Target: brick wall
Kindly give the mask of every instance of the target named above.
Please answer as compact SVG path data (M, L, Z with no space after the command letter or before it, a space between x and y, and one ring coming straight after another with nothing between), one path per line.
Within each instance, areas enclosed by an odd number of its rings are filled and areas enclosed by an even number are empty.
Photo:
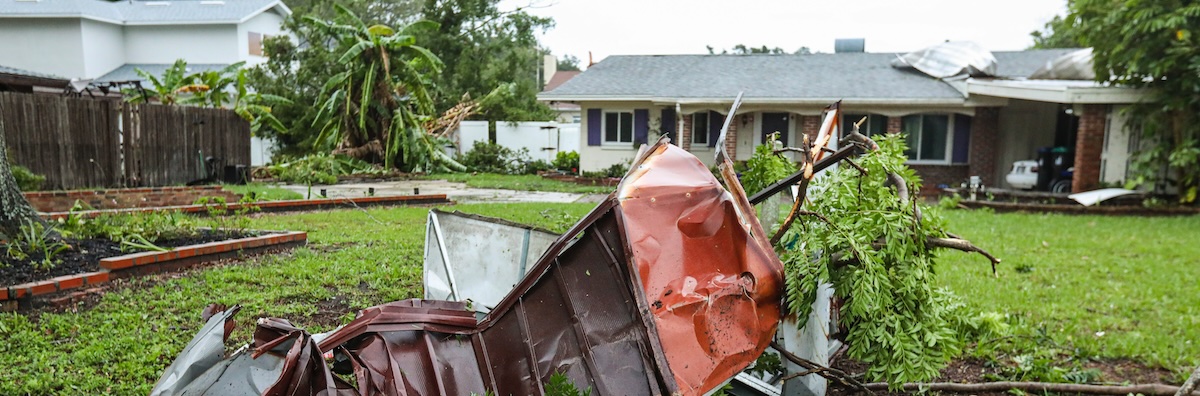
M943 184L953 187L957 187L970 176L969 165L909 165L919 176L922 180L921 196L936 197L940 192L938 185Z
M886 133L898 133L902 132L902 117L893 116L887 118L887 122Z
M821 125L821 117L813 115L802 115L800 118L800 123L801 131L803 134L808 136L810 142L815 142L817 136ZM798 148L801 142L796 142L792 144Z
M241 195L224 190L217 186L201 186L197 187L171 187L93 190L31 192L23 194L34 208L40 212L68 212L78 200L96 209L110 209L191 205L202 197L221 197L230 203L240 201Z
M1074 165L1074 174L1072 184L1072 192L1076 193L1093 190L1099 187L1101 153L1103 148L1105 128L1108 106L1104 105L1083 105L1083 113L1080 117L1077 132Z
M726 143L726 153L731 157L730 161L736 160L739 158L737 150L738 126L739 122L736 119L731 122L726 135L725 145ZM749 153L745 153L747 159L753 152ZM730 115L730 117L735 117L735 115Z
M981 107L976 109L976 113L971 122L970 127L969 150L968 154L969 174L981 176L984 186L999 186L999 180L995 180L996 159L999 148L997 143L999 131L999 107Z

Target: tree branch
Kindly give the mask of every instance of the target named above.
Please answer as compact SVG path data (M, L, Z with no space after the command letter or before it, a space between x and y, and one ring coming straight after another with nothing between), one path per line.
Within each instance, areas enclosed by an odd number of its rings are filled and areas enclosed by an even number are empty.
M838 369L824 366L814 362L799 357L786 350L783 346L776 342L772 341L770 346L775 349L783 356L790 361L805 368L808 372L817 374L827 379L852 388L867 394L875 394L869 388L846 373Z
M1197 366L1196 368L1189 377L1174 395L1175 396L1183 396L1191 393L1197 384L1197 381L1200 380L1200 366Z
M990 260L994 277L998 277L997 273L996 266L1001 260L997 258L985 250L974 245L970 242L964 239L936 238L931 237L926 239L926 245L930 246L954 249L966 252L973 252L978 253Z
M1119 386L1034 382L1021 382L1003 381L1001 382L975 383L907 383L902 385L902 389L908 391L917 391L926 390L938 392L963 393L982 393L993 392L1000 393L1015 389L1032 393L1044 393L1048 392L1108 395L1117 395L1140 394L1158 396L1173 396L1179 388L1173 386L1161 384L1150 384ZM872 390L888 390L888 383L869 383L864 386ZM1200 396L1200 393L1190 393L1194 396Z

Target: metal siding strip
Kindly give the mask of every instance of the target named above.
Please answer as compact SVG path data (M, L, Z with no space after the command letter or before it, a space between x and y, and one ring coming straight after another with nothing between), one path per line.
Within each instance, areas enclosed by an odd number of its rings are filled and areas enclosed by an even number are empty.
M563 276L563 272L557 268L555 272L557 283L561 294L566 301L564 305L571 319L572 326L575 331L577 339L582 345L581 352L584 358L585 367L590 374L588 378L599 395L608 395L612 394L607 388L606 384L596 380L605 374L599 372L594 356L591 352L592 346L589 341L586 333L578 317L574 302L569 291L566 286L567 282ZM555 260L555 267L561 267L557 256Z

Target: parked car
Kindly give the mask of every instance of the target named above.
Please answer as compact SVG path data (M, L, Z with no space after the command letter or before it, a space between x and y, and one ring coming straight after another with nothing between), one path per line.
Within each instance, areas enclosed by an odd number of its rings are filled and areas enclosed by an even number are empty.
M1038 177L1038 162L1035 160L1022 160L1014 162L1010 173L1006 175L1006 182L1014 188L1025 190L1033 189L1037 185Z

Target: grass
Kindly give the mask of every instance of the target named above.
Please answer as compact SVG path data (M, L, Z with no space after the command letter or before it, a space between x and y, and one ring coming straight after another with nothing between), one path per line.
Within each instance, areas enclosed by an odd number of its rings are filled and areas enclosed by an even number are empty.
M241 264L194 271L185 276L133 280L103 296L96 305L76 312L46 313L32 317L20 314L0 314L0 356L5 356L6 368L0 374L0 394L147 394L159 376L202 325L199 314L208 303L243 304L230 346L248 343L256 318L269 316L285 318L313 332L326 331L351 319L355 310L391 301L420 296L422 248L427 208L390 208L384 209L328 211L288 215L263 215L254 219L253 228L303 230L310 231L310 246L284 255L258 257ZM528 204L458 205L452 209L485 214L502 214L511 219L562 231L591 208L588 204Z
M313 332L326 331L351 319L355 310L390 301L421 296L421 266L426 208L389 208L256 216L253 228L309 231L310 246L283 255L260 257L235 265L192 271L187 274L129 281L104 295L95 305L78 311L35 315L0 314L0 356L6 356L7 369L0 373L0 394L147 394L161 373L202 325L200 309L212 302L243 305L230 346L248 342L256 317L282 317ZM958 252L945 252L939 268L942 282L964 298L972 310L1004 312L1024 329L1044 329L1055 343L1074 346L1081 357L1128 357L1177 370L1200 362L1200 293L1198 289L1200 217L1160 218L1057 216L955 211L947 213L953 231L1001 256L1000 278L992 278L986 259ZM452 209L501 217L562 231L592 208L591 204L460 204Z
M222 185L223 189L245 196L253 192L254 194L256 201L269 201L294 200L305 199L302 194L283 188L258 182L242 185L234 185L228 184Z
M549 179L536 175L510 175L483 173L476 174L464 173L456 173L454 174L441 174L425 175L420 178L432 180L443 180L466 183L469 187L516 190L523 191L538 191L576 193L591 193L606 194L614 191L615 187L582 185Z
M946 214L952 231L985 248L1003 260L999 267L999 278L992 277L986 260L976 255L954 252L943 253L939 261L941 281L966 300L972 309L1005 313L1026 334L1043 333L1066 350L1073 350L1077 358L1128 358L1181 372L1200 363L1200 245L1200 216L1157 218L1049 215L1037 214L992 214L980 211L951 211Z

